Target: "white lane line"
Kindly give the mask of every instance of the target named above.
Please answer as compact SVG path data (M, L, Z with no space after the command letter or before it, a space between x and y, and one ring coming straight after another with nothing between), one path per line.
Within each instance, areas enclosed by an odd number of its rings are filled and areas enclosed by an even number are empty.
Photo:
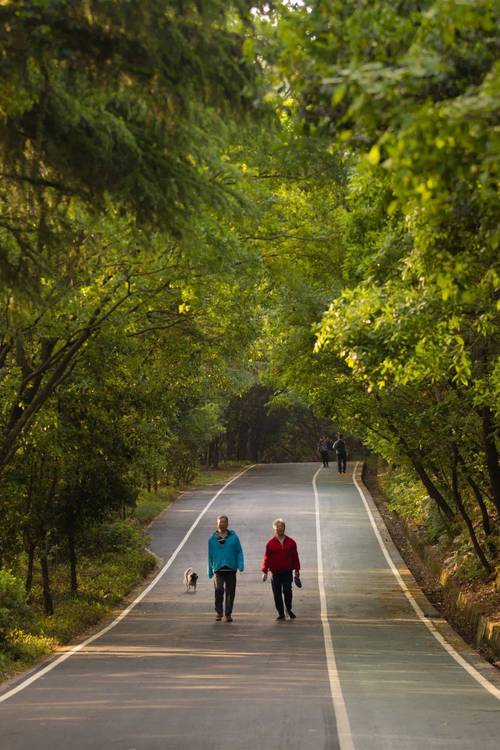
M83 649L91 643L112 629L132 611L135 607L151 590L155 586L172 564L180 551L202 518L216 500L231 483L235 481L255 465L250 465L226 483L214 496L200 513L166 563L152 581L137 597L134 601L130 604L107 626L81 643L77 645L31 676L14 688L0 696L0 703L6 700L27 687L41 677L45 675L72 655Z
M336 718L337 732L339 739L340 750L354 750L351 728L339 677L333 645L328 615L326 593L324 584L323 563L319 506L319 499L316 478L321 471L320 467L314 475L312 482L315 499L317 554L318 583L320 595L320 605L321 617L331 695Z
M371 509L361 486L357 480L355 475L359 462L354 466L353 481L362 499L372 527L382 552L398 583L413 609L419 618L425 625L435 638L453 659L461 666L484 688L497 699L500 699L500 690L488 680L477 670L465 660L443 636L437 629L433 622L427 618L404 582L387 549L377 526Z

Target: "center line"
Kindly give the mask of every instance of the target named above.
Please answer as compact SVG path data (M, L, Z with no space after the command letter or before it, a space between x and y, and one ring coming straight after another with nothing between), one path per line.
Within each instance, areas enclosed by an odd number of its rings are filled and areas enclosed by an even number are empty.
M331 695L337 724L337 731L339 739L340 750L354 750L351 728L342 690L334 652L331 631L328 616L326 593L324 583L319 504L319 499L316 478L321 471L320 467L313 476L312 483L315 499L318 583L320 596L321 617Z

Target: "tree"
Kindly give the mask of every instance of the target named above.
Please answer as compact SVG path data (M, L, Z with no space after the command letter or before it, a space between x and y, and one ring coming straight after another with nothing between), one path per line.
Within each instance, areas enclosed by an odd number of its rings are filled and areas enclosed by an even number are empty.
M310 325L319 322L318 309L302 310L300 328L293 337L280 315L272 359L281 361L279 380L294 388L338 422L348 426L389 459L410 464L449 523L459 516L486 571L492 568L482 545L498 522L498 268L498 161L493 155L499 147L491 132L498 115L498 65L494 29L498 24L498 5L488 0L474 4L439 2L395 4L383 1L368 4L340 3L276 4L272 23L264 16L261 20L262 49L273 71L268 97L273 100L287 129L324 152L324 161L336 159L341 167L330 188L335 237L323 243L324 252L337 255L336 267L325 275L306 262L306 278L314 279L322 293L329 293L330 304L316 330L316 357L307 353L311 344ZM324 186L324 170L309 175L301 189L304 195ZM285 298L306 299L284 275Z
M210 142L209 135L229 109L244 107L244 88L252 76L241 55L242 31L251 4L203 3L135 2L125 4L56 2L31 3L20 0L0 7L3 91L0 142L2 188L0 192L0 269L4 288L0 358L5 384L2 401L4 419L0 450L0 469L10 463L22 436L62 381L70 374L81 351L111 317L135 315L168 289L175 288L179 241L202 206L215 210L234 201L219 143Z

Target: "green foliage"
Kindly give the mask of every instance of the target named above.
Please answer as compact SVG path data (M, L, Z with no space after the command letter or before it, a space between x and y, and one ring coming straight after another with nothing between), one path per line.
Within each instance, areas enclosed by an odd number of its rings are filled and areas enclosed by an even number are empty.
M236 474L243 470L246 464L240 462L228 460L224 460L218 467L217 469L211 468L199 468L193 481L195 485L201 486L224 483L230 479Z
M412 472L400 468L399 470L387 472L383 478L382 485L383 489L389 500L389 509L394 511L406 518L412 523L418 526L424 525L428 518L431 508L430 500L425 490Z
M500 21L498 2L486 0L477 3L429 2L321 2L304 4L280 3L260 18L258 42L270 68L266 97L278 109L288 148L314 143L291 183L282 157L270 190L288 196L292 207L297 192L303 196L298 216L306 218L320 201L327 210L318 226L332 228L316 245L323 263L289 242L271 245L280 260L269 263L270 289L267 337L272 384L296 394L320 413L363 439L366 446L419 478L424 490L398 488L393 501L413 520L425 518L425 494L460 537L462 527L484 570L492 571L498 553L487 541L500 518L500 474L498 468L498 251L500 218L498 196L498 140L494 130L498 117L498 48L494 32ZM288 227L298 221L292 212Z
M188 335L204 335L202 321L212 322L221 308L216 305L239 289L233 273L220 282L218 295L199 280L214 275L231 254L237 259L242 247L219 224L242 210L243 197L234 184L239 176L227 157L228 143L236 132L224 123L230 111L238 119L248 106L253 72L242 56L243 28L252 6L248 3L184 3L181 13L177 2L87 3L58 2L32 4L20 0L0 6L2 57L0 66L6 94L0 131L0 276L3 280L1 357L3 380L0 401L4 429L0 439L0 469L10 464L21 440L88 346L109 325L115 325L126 339L175 328ZM191 307L197 314L197 325L192 325ZM231 326L218 326L221 337Z
M48 637L44 635L35 634L16 629L9 634L8 643L8 657L19 664L17 666L28 665L40 657L50 653L54 648L56 644L53 638ZM0 660L0 669L2 669L2 663Z
M196 471L197 460L197 455L192 447L178 442L169 452L165 465L165 471L167 479L175 486L188 484L193 481Z
M98 556L104 553L114 553L133 549L137 549L141 547L142 537L140 530L133 525L126 521L116 521L104 523L94 527L88 531L88 538L85 542L85 549L87 554L91 556Z
M133 517L142 525L146 525L152 521L156 516L170 505L175 496L176 492L172 487L160 487L158 491L150 492L143 490L139 495L136 507L133 513Z
M454 544L452 549L447 556L444 562L447 573L455 579L459 583L470 585L487 579L484 568L470 547L470 541L465 533L455 536Z
M68 643L76 636L95 624L120 601L131 588L156 566L154 558L144 550L144 536L131 522L115 522L95 530L86 546L85 555L81 560L81 584L79 592L72 594L67 591L66 578L61 562L54 569L54 591L56 606L54 615L48 617L41 611L41 593L40 582L36 581L32 591L29 610L26 603L26 595L22 583L4 571L0 571L2 640L0 651L0 671L6 673L15 668L25 667L44 654L49 653L58 645Z
M81 584L78 594L61 593L57 598L55 614L50 617L40 615L38 627L44 635L55 640L59 643L67 643L77 635L100 620L111 608L119 603L132 586L142 579L156 564L154 558L143 550L143 543L132 547L115 549L109 548L107 552L83 559L81 566Z
M5 570L0 570L0 644L5 644L16 624L23 621L27 615L27 609L26 594L22 582L14 577L15 576Z
M5 673L15 664L19 666L30 664L34 660L45 654L50 653L54 645L51 639L36 633L28 632L28 628L33 627L34 623L33 613L29 610L26 593L22 582L10 573L4 570L0 570L0 674Z

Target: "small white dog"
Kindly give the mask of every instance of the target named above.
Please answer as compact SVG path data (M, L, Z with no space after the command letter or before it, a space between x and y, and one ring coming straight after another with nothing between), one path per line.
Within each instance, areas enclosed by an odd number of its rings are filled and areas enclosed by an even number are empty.
M195 593L196 589L198 577L197 573L193 571L194 570L190 567L185 570L184 576L184 582L186 594L190 589L192 587Z

